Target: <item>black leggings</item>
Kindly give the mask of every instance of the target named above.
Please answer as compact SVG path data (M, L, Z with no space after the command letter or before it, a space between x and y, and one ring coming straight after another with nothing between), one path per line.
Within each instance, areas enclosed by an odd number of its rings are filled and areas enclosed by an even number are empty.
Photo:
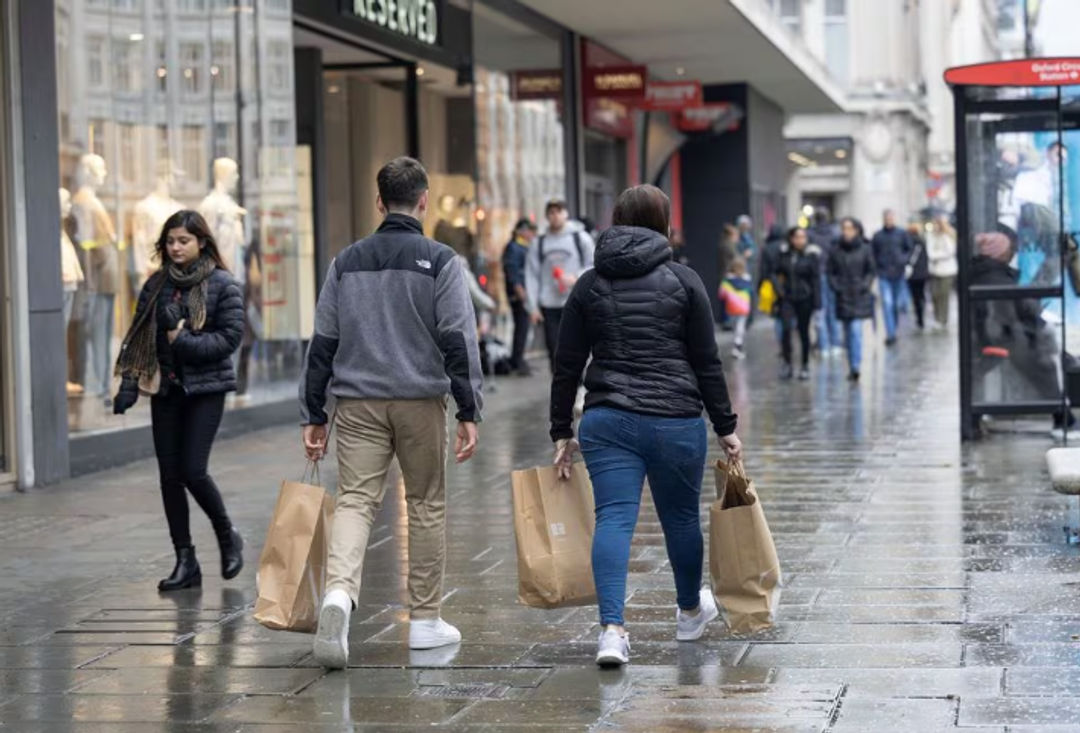
M793 327L797 328L801 346L802 366L806 367L809 361L810 341L810 326L814 309L812 300L803 302L791 302L782 304L782 340L783 358L786 364L791 364L793 355L792 336Z
M555 359L561 323L563 312L563 308L542 308L543 322L546 344L548 352L550 366L553 374L555 370Z
M924 326L926 295L926 280L908 280L908 285L915 311L917 326L922 329Z
M191 545L188 504L185 489L190 492L198 504L210 519L216 534L225 535L231 526L220 492L207 471L209 455L223 414L225 393L189 396L174 388L165 396L153 397L151 401L152 428L155 450L159 466L162 496L171 538L175 547L187 547Z

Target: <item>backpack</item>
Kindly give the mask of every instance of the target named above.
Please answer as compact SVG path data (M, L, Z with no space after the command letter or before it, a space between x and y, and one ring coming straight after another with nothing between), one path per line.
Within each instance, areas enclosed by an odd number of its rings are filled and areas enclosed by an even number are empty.
M572 235L579 259L579 262L584 269L585 265L583 251L583 247L581 242L580 231L574 231ZM542 267L545 260L544 243L545 245L546 234L539 237L538 246L538 253L540 262Z

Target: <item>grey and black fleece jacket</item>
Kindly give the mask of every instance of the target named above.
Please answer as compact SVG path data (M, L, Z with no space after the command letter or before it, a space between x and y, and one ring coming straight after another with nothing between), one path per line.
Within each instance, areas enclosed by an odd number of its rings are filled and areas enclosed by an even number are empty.
M299 388L302 424L327 424L326 408L327 388L336 397L350 399L429 399L451 393L458 405L457 420L479 423L482 407L482 381L475 315L459 259L452 249L425 237L420 222L406 215L390 214L374 234L346 248L331 264L317 306L314 335L306 357Z

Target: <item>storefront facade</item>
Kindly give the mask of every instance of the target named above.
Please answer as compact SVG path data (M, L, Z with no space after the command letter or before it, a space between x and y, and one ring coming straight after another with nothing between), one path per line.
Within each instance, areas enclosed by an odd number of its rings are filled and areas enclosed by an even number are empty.
M142 285L158 265L155 250L163 222L179 208L203 212L246 299L247 329L236 363L243 389L228 398L222 435L296 419L295 390L319 286L331 258L376 227L374 174L387 159L405 153L421 158L431 174L432 206L424 230L464 255L489 277L489 291L501 294L499 256L516 218L527 216L542 224L545 201L565 197L576 214L582 202L583 149L577 66L580 38L513 0L425 0L395 4L377 0L20 0L5 5L6 51L0 58L6 117L1 123L4 180L0 186L0 304L0 483L45 484L152 454L147 398L122 416L112 415L113 366ZM543 94L527 93L521 79L540 74L558 80ZM28 246L54 240L58 247Z

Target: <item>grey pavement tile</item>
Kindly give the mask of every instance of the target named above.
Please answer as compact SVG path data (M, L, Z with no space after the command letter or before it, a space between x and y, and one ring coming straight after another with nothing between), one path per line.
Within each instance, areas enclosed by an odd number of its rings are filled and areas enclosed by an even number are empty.
M935 697L990 696L1001 693L1004 669L988 667L907 669L903 668L880 669L864 668L785 668L774 669L771 680L777 684L796 683L827 683L847 685L845 697L889 698L894 697Z
M829 729L838 733L865 733L872 730L878 730L901 733L926 733L930 731L953 729L956 720L958 699L917 698L891 699L846 699L842 701L836 723Z
M1070 725L1078 727L1077 722L1080 718L1080 699L1073 697L1032 697L1011 696L1007 697L980 698L976 697L966 698L960 701L960 710L958 722L960 726L995 725L1020 726L1029 725Z
M1034 667L1010 667L1005 674L1005 691L1007 695L1034 697L1073 697L1080 688L1080 668Z
M429 650L410 650L404 642L369 642L349 645L349 667L439 667L462 666L513 666L530 650L531 644L474 644L467 641L457 645ZM313 664L312 660L306 660L304 664Z
M175 666L128 668L98 672L98 676L78 687L79 694L139 695L166 694L241 694L250 695L273 694L291 694L311 684L323 676L322 670L304 669Z
M411 726L413 729L446 723L471 703L465 699L411 698L407 705L397 698L338 698L329 697L248 697L212 716L212 722L262 723L293 727L304 726L315 720L322 725L330 725L355 722L367 726L392 725Z
M1080 644L1054 643L1034 643L1030 644L969 644L964 647L964 665L969 666L1043 667L1067 667L1080 666Z
M1001 625L987 624L932 624L928 623L860 624L830 623L817 621L800 623L795 628L790 638L782 640L800 643L864 644L888 644L954 642L1000 643L1004 641L1004 630Z
M311 654L311 645L285 645L263 644L246 646L234 645L224 646L218 645L198 646L183 645L168 647L126 647L97 660L90 667L112 669L138 667L199 666L244 667L289 667L295 665Z
M564 701L532 700L525 701L511 700L479 700L453 719L453 724L467 728L485 725L505 725L528 726L538 730L551 727L553 721L558 721L558 725L566 724L571 726L588 725L594 723L613 708L614 703L600 700L575 700L572 705Z
M24 722L60 722L74 720L85 722L201 722L216 711L236 702L240 696L204 694L176 695L84 695L76 693L63 696L45 695L25 695L0 708L0 721L6 726L19 727Z
M105 671L68 669L9 669L0 671L0 694L61 694L80 687L107 674Z
M746 650L745 642L714 642L689 644L674 642L633 642L631 630L631 664L636 665L672 665L733 666ZM518 662L518 666L587 666L594 663L596 652L596 642L557 645L537 644Z
M102 657L120 647L113 645L69 646L40 646L33 645L20 647L0 647L0 670L15 669L76 669Z
M960 666L962 647L959 643L941 643L937 644L911 643L889 645L861 644L834 645L830 644L784 644L754 643L740 663L757 667L848 667L852 668L931 667Z

